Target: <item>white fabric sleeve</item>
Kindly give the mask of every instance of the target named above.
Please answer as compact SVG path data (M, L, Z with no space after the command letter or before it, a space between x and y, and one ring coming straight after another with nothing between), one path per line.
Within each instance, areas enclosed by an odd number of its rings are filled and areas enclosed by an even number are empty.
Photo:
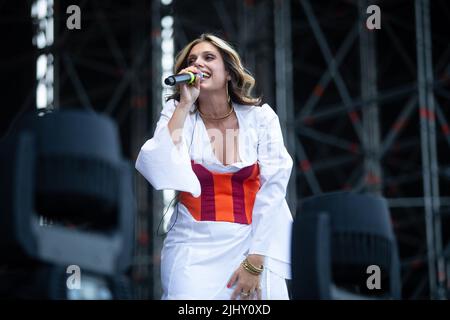
M252 239L249 254L258 254L266 256L266 264L275 268L287 278L290 278L290 254L291 246L292 216L285 200L287 185L291 174L293 163L292 159L284 145L282 133L278 117L272 109L266 104L261 107L262 116L258 119L258 161L260 168L260 172L261 186L256 195L253 211L252 222Z
M175 145L172 139L167 125L173 114L176 107L175 100L169 100L164 107L152 138L146 141L139 153L134 167L143 175L156 190L168 189L173 190L189 192L195 197L200 196L201 192L200 183L191 166L191 161L184 134L182 136L182 141Z

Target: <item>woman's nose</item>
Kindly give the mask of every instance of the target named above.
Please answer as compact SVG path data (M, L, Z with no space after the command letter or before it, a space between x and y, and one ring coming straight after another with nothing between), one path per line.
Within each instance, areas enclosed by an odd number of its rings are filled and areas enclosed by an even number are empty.
M194 66L198 68L204 67L203 66L202 62L198 59L194 62Z

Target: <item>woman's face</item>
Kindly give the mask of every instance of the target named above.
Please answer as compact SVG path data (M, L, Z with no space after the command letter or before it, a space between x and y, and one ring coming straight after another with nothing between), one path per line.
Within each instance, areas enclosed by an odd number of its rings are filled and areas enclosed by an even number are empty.
M201 81L200 86L202 90L217 90L224 89L227 81L229 80L229 75L225 68L223 59L219 51L215 46L208 42L201 42L193 46L188 56L187 61L188 65L197 67L203 74L203 78Z

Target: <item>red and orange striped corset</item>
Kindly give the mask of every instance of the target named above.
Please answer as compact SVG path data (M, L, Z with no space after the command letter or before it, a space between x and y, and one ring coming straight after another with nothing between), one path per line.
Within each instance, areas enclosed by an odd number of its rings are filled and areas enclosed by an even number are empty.
M250 166L245 167L234 173L221 173L208 170L200 164L195 163L191 161L192 168L199 180L201 187L201 195L197 198L193 197L190 192L180 192L180 201L189 211L195 220L200 221L224 221L245 224L251 224L252 220L252 215L256 194L260 188L260 176L259 165L256 163Z

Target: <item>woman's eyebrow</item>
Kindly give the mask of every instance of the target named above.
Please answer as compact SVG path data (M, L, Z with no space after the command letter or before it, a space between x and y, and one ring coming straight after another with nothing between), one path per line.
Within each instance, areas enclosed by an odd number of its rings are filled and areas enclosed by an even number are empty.
M215 55L215 53L211 51L204 51L199 54L210 54ZM190 54L188 57L188 59L194 57L198 56L195 54Z

